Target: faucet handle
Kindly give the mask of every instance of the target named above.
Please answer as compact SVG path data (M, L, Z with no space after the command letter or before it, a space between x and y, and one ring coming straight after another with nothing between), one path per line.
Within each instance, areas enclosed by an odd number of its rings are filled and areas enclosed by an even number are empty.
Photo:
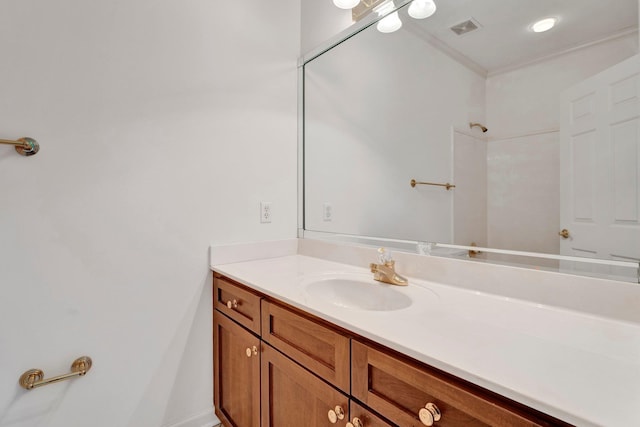
M391 252L382 247L378 249L378 259L381 264L385 264L389 263L393 261Z

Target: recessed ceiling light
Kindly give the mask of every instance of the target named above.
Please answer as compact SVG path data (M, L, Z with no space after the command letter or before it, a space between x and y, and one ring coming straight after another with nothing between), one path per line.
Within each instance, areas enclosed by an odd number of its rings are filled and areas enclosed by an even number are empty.
M534 32L539 33L547 31L553 28L556 24L558 20L557 18L547 18L538 21L534 23L531 27L531 28Z

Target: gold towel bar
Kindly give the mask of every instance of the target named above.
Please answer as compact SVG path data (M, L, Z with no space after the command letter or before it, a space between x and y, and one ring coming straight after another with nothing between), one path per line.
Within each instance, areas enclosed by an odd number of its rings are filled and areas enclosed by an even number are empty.
M36 140L28 137L24 137L17 140L12 140L0 139L0 144L4 144L13 145L18 153L24 156L29 156L34 155L38 152L40 147Z
M43 379L44 375L43 371L39 369L30 369L22 374L19 380L19 384L24 388L28 390L50 384L67 380L76 377L83 376L91 369L92 361L90 357L86 356L82 356L74 361L71 366L71 372L66 374L61 375L47 379Z
M417 185L425 185L438 186L445 187L447 191L451 189L457 187L453 184L447 183L443 184L437 183L423 182L419 182L414 179L412 179L410 183L411 187L415 187Z

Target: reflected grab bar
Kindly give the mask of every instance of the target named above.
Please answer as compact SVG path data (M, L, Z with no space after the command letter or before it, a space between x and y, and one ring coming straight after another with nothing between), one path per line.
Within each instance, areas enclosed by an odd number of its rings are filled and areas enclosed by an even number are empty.
M46 379L44 379L44 372L39 369L31 369L23 373L19 380L19 385L28 390L50 384L67 380L76 377L84 376L92 367L92 361L90 357L86 356L82 356L74 361L71 366L71 372L66 374L61 375Z
M423 185L438 186L445 187L448 192L451 188L453 188L457 187L453 184L448 183L448 182L444 184L439 183L423 182L419 182L414 179L413 178L410 182L411 187L415 187L417 185Z

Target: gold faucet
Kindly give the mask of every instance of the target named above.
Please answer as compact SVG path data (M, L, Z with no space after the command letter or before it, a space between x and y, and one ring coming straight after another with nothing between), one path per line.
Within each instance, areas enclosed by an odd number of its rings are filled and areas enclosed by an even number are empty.
M370 263L370 269L373 274L374 272L374 280L394 285L403 286L408 285L408 280L395 272L395 261L391 258L391 253L383 248L378 248L378 256L380 264Z

